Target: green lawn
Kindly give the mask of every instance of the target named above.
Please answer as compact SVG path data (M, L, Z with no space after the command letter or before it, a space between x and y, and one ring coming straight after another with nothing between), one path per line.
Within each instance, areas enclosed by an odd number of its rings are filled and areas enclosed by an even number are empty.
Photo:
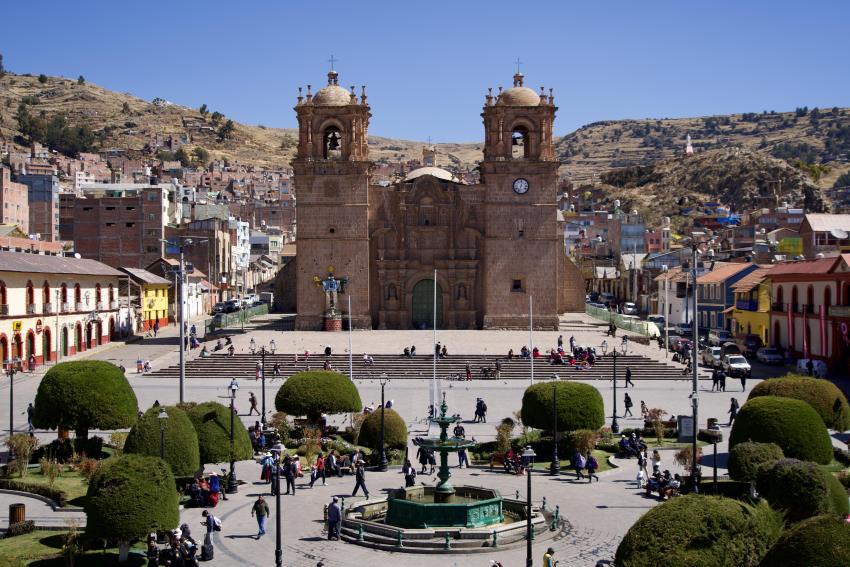
M847 470L850 470L850 468L841 463L837 461L833 460L830 464L824 465L819 465L821 469L825 471L825 472L834 473Z
M66 567L65 561L61 556L63 537L63 532L37 531L30 534L9 538L0 539L0 565L7 567L29 566L34 567ZM117 564L117 549L108 549L104 551L88 551L76 556L74 562L75 567L102 567L113 566ZM145 564L145 558L139 555L135 555L131 554L129 560L126 564L130 567L138 567Z
M82 500L86 494L88 486L87 484L77 471L68 471L66 470L54 480L53 488L59 490L64 491L67 495L68 504L74 506L82 506ZM36 485L49 486L49 479L40 473L40 471L31 469L25 477L21 478L14 477L14 480Z

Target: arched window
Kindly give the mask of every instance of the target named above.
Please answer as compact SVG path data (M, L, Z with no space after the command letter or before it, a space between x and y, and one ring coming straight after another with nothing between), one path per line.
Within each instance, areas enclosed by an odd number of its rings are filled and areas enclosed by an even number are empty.
M777 290L776 301L780 306L784 303L784 298L783 287L781 286L777 286Z
M809 285L807 289L806 303L806 307L804 309L805 312L812 313L814 310L814 293L813 286Z
M0 281L0 305L6 306L8 302L7 301L7 290L6 285L4 281Z
M81 288L79 284L75 284L74 293L74 298L76 303L81 303L82 301L82 295Z
M322 136L323 142L323 155L324 159L337 160L342 158L343 138L339 129L335 126L328 126L324 131Z
M798 312L798 289L796 285L792 286L791 303L791 312Z
M28 281L26 285L26 301L27 305L32 305L35 303L34 298L34 287L32 282Z
M62 282L60 289L60 299L62 303L67 303L68 299L68 294L67 287L66 283Z
M49 283L45 280L42 287L43 294L43 298L42 302L45 304L51 303L51 291Z
M109 284L108 291L108 300L111 306L111 304L114 300L114 288L113 284Z
M395 284L389 284L388 288L387 289L387 300L397 300L398 298L397 288Z
M843 290L842 305L846 306L850 305L850 284L844 282L843 286Z
M461 283L462 284L458 284L457 289L456 299L461 300L467 300L468 298L467 293L467 289L465 284Z
M831 288L828 284L824 290L823 308L825 313L827 312L832 303L831 292Z
M96 304L101 303L102 301L102 289L100 284L98 283L95 288L95 298Z
M530 147L529 133L527 128L523 126L517 126L513 131L511 137L511 155L512 159L525 159L529 157Z

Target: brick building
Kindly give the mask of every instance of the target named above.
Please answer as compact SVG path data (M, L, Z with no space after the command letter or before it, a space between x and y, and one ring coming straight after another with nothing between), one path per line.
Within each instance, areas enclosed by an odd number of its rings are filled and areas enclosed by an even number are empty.
M20 183L12 182L10 169L4 166L0 165L0 224L8 224L18 226L21 232L25 234L29 234L29 214L28 191L27 186Z
M299 125L298 153L292 163L299 210L296 272L297 328L321 329L326 307L326 296L314 281L333 270L336 276L349 278L344 292L351 296L353 325L362 328L431 328L436 283L437 326L444 328L517 328L529 325L529 298L533 298L535 328L557 329L559 312L583 309L584 285L579 271L565 253L563 218L558 209L558 162L553 145L554 97L525 88L523 74L514 75L514 86L496 96L487 94L484 109L485 141L480 184L468 185L445 170L428 165L410 172L402 182L384 187L372 185L367 134L370 115L364 87L360 96L339 86L336 71L328 73L328 85L313 95L299 96L296 109ZM339 303L346 312L347 298Z
M18 176L18 181L28 187L29 215L29 234L39 234L42 240L53 241L59 240L59 194L60 188L58 178L52 174L38 174L30 173Z

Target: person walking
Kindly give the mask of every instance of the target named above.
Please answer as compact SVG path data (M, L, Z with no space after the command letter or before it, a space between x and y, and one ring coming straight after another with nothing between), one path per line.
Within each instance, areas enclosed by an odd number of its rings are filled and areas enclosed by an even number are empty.
M434 474L436 469L436 458L435 451L431 448L427 449L428 453L428 463L430 470L429 474Z
M655 449L652 454L651 461L653 466L653 470L660 467L661 456L658 450L656 449Z
M153 329L154 333L154 337L157 337L158 332L160 328L159 320L156 320L154 323Z
M322 480L322 485L326 485L326 466L324 457L322 452L320 452L317 457L315 466L316 468L316 476L311 479L310 487L312 488L314 483L316 479L321 478Z
M596 478L597 482L600 480L596 472L600 466L598 462L590 450L588 450L585 457L586 468L589 483L592 483L593 478Z
M559 348L559 349L563 347L563 336L561 335L559 335L557 339L557 345Z
M257 406L258 401L254 393L255 392L250 392L249 396L250 410L248 416L252 415L255 410L259 416L260 414L259 410Z
M356 496L358 489L362 488L367 500L369 497L369 493L365 483L365 468L362 461L358 461L355 473L356 483L351 497Z
M729 413L730 417L729 421L727 425L731 426L735 419L739 410L739 404L736 398L731 398L730 407L729 411L726 413Z
M644 400L641 400L641 417L645 419L649 417L649 410Z
M338 497L334 496L328 508L328 540L340 540L339 531L342 514L339 502Z
M585 468L586 464L585 460L580 451L576 449L572 460L572 464L576 474L576 480L585 478L582 471Z
M632 374L630 368L628 367L626 368L625 379L625 386L627 389L630 384L633 388L635 386L634 385L631 379Z
M469 462L467 453L465 448L461 448L458 452L458 456L459 462L458 468L463 468L465 463L467 469L469 466Z
M742 386L742 392L746 390L746 385L747 375L743 372L740 377L740 381Z
M712 384L711 391L719 390L719 376L718 371L716 368L712 370L711 379L712 377Z
M34 413L34 407L32 403L29 403L27 407L26 412L29 432L33 432L33 425L32 421Z
M625 409L623 417L633 416L631 409L633 407L633 403L631 398L627 392L624 396L624 405Z
M638 463L639 469L643 471L645 478L648 478L648 472L647 468L648 458L647 449L645 449L639 453L638 459Z
M256 516L258 527L258 533L256 539L259 540L262 536L266 534L265 527L266 518L271 514L267 503L262 495L259 495L252 508L251 513L252 517Z
M402 472L404 476L405 480L405 487L413 487L415 483L416 471L409 459L406 459L404 464L402 468Z
M297 473L297 465L293 467L294 463L293 459L288 455L286 455L282 463L282 470L286 483L286 490L285 494L289 496L291 488L292 495L295 495L295 476Z
M722 391L725 392L726 384L726 375L725 373L721 368L718 372L718 391Z
M417 453L417 459L421 466L420 474L426 474L427 470L428 460L428 450L423 446L419 446Z
M543 557L543 562L542 567L556 567L557 562L554 558L555 550L551 547L549 547Z

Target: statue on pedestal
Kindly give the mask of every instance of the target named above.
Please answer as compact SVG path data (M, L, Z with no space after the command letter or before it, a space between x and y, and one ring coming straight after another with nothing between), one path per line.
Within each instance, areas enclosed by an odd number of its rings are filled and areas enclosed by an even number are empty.
M327 276L323 279L318 276L314 276L313 281L317 286L322 288L326 297L325 318L337 318L341 316L341 312L338 306L338 293L344 293L345 286L348 282L348 277L336 278L334 274L333 266L329 266Z

